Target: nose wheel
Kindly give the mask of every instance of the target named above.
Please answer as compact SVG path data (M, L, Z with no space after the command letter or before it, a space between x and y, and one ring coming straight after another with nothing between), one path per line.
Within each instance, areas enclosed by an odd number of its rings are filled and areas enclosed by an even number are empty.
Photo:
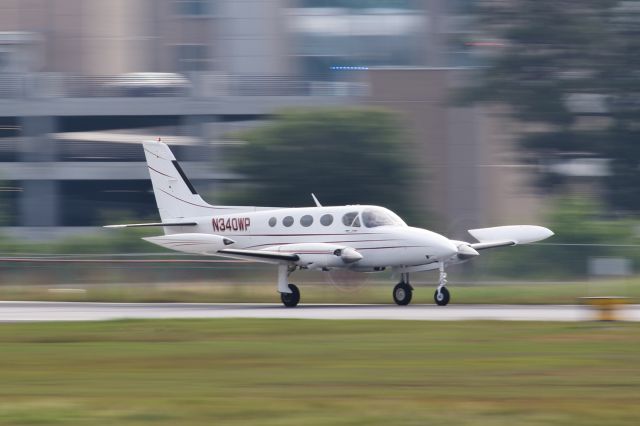
M446 287L442 287L437 289L434 294L434 300L437 305L441 306L445 306L449 303L450 299L450 294Z

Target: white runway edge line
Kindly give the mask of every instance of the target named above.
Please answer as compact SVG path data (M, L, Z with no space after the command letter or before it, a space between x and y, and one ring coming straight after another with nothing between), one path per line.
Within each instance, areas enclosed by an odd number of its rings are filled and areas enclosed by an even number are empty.
M595 311L590 307L578 305L458 305L443 307L432 305L397 306L393 305L301 304L297 309L287 309L278 304L218 304L196 303L104 303L82 302L0 302L0 322L96 321L126 319L227 318L351 320L417 320L440 321L469 320L526 321L587 321L596 319ZM640 321L640 305L627 305L620 308L619 319L627 321Z

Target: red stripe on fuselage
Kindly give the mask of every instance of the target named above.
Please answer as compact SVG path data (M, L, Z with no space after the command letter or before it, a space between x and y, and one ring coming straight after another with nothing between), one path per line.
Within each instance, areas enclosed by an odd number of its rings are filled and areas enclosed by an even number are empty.
M351 240L329 241L315 242L313 243L332 244L355 243L381 242L390 241L395 241L398 239L390 239L372 240L368 240L363 239L359 240ZM286 242L278 242L272 243L262 244L246 247L246 249L250 249L260 247L264 247L280 245L300 244L300 242L292 242L288 241Z
M355 235L353 236L360 235L385 235L380 233L320 233L304 233L300 234L227 234L227 236L242 236L247 237L245 236L258 237L272 237L276 236L287 237L312 236L336 236Z

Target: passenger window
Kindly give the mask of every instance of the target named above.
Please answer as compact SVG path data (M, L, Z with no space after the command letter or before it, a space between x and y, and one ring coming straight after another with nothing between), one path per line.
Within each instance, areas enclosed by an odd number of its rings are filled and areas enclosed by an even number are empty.
M300 224L305 227L309 227L313 222L313 217L310 215L304 215L300 220Z
M272 217L270 218L268 223L270 227L275 227L277 222L277 219L274 217Z
M333 222L333 216L330 214L326 214L320 217L320 223L324 226L330 226Z
M286 216L283 220L283 225L286 227L291 227L294 221L293 217L291 216Z
M346 226L357 227L361 227L360 222L358 214L358 212L349 212L344 215L342 219L343 224Z

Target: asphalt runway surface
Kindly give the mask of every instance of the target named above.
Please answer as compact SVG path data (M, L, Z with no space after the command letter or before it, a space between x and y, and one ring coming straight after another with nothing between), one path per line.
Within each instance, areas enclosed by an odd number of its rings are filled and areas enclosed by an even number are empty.
M286 308L279 304L152 303L103 303L81 302L19 302L0 302L0 322L90 321L125 319L192 318L258 318L265 319L282 318L287 319L416 320L443 321L464 320L545 321L585 321L597 319L596 311L590 307L579 305L452 305L444 307L433 305L412 305L408 306L384 305L317 304L302 304L295 308ZM640 305L624 305L618 309L616 317L621 320L630 321L640 321Z

